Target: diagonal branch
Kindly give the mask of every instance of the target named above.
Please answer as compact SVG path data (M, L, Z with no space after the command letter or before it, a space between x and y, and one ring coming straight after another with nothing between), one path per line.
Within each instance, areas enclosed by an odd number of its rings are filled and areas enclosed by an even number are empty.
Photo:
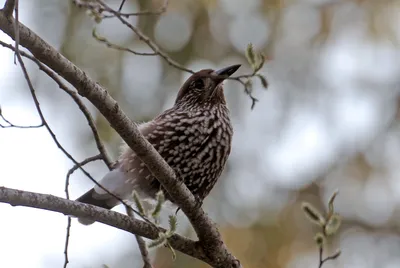
M240 262L229 252L220 235L215 225L208 217L201 207L197 207L197 202L192 194L184 184L179 184L173 171L148 141L141 134L136 124L131 121L123 112L116 101L112 98L106 90L93 80L89 78L87 74L72 63L32 31L21 23L18 25L20 45L26 48L40 61L57 73L75 87L80 95L87 98L103 115L126 143L135 151L138 157L142 160L152 173L160 182L188 218L196 231L200 243L204 252L210 259L209 263L214 267L241 267ZM13 38L15 37L14 23L14 19L6 17L0 9L0 29Z
M36 193L8 188L4 187L0 187L0 203L7 203L13 206L22 206L46 210L56 212L75 217L81 217L90 218L107 225L150 239L157 239L159 234L159 229L143 221L112 211L95 206L69 200L51 195ZM205 255L200 246L196 242L174 233L168 240L171 246L175 249L183 253L203 261L207 263L212 264L211 260Z

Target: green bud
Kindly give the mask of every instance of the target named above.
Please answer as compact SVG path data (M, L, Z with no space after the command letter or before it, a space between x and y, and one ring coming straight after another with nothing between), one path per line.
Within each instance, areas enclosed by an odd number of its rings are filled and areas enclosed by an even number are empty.
M319 211L315 208L309 203L307 202L303 202L302 204L302 208L304 212L307 217L311 222L316 224L320 226L324 226L326 222L324 218Z
M254 68L253 68L255 73L259 71L263 66L265 62L265 57L263 53L259 53L257 56L257 59L255 63Z
M332 195L329 200L328 205L328 218L331 217L331 216L334 212L334 201L338 193L338 190L336 190Z
M245 54L247 59L249 63L252 67L255 65L256 61L254 51L253 45L250 42L247 47L246 52Z
M259 74L255 75L259 78L263 87L266 88L268 87L268 83L266 79L263 75Z
M133 199L134 202L138 210L141 214L142 215L146 215L145 209L144 208L139 197L136 192L137 191L133 191L132 195Z
M156 219L161 211L163 205L165 201L165 197L163 191L159 191L156 195L157 203L152 213L152 217Z
M326 241L326 240L325 236L321 233L319 232L314 236L314 240L318 246L318 247L322 248Z
M173 215L170 215L169 218L169 232L173 233L171 234L175 233L177 226L177 217Z
M324 231L327 236L330 236L336 233L340 227L341 223L341 218L339 214L335 213L328 219L328 221L324 228Z

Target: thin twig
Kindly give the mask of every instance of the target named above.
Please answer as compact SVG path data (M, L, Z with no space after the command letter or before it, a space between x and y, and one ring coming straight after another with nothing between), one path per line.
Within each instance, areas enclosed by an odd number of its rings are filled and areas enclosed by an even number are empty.
M77 165L75 165L68 171L65 182L65 191L66 197L68 200L70 199L69 194L69 185L70 177L73 173L75 171L80 167L81 167L91 162L98 160L103 160L103 158L101 154L85 159ZM64 263L64 268L66 268L69 262L68 256L68 252L69 240L71 228L71 217L67 216L67 225L65 242L64 251L65 260Z
M250 97L252 103L251 105L251 109L254 109L256 102L258 102L258 99L253 96L251 91L246 84L241 78L242 76L240 77L233 77L229 79L237 81L243 85L245 93Z
M185 67L173 60L164 52L148 37L137 28L134 26L121 16L119 12L113 9L101 0L97 0L101 5L104 9L106 11L111 13L112 14L125 25L129 28L138 36L139 40L140 40L146 43L153 51L155 53L165 60L169 65L175 67L175 68L183 71L188 72L193 74L195 72Z
M153 268L153 266L151 264L151 263L146 243L142 237L136 234L135 233L135 237L141 254L144 265L143 268ZM135 218L135 216L129 208L125 206L126 211L129 217L130 216L131 218Z
M341 252L339 251L334 254L329 256L325 258L323 258L323 253L324 249L323 244L321 247L320 245L319 252L319 266L317 267L322 268L323 264L328 261L331 260L337 259L340 256Z
M4 125L0 124L0 128L19 128L23 129L38 128L45 126L43 125L45 124L41 123L37 125L31 125L27 126L17 125L14 124L4 117L1 110L0 111L0 118L8 124L9 125Z
M166 12L169 2L168 0L164 0L164 2L162 6L157 10L147 10L131 13L125 13L121 12L123 4L124 4L125 0L122 2L119 9L118 10L119 15L120 15L127 18L131 16L142 16L147 15L145 16L154 15L160 15L165 12ZM115 16L115 15L105 15L104 18L116 17Z
M125 4L126 0L122 0L122 1L119 7L118 12L121 12L122 9L124 4Z
M86 159L79 163L74 165L68 172L66 176L65 187L66 198L69 199L69 186L70 176L78 169L91 162L97 161L98 160L102 160L102 155L100 154L94 156L86 158Z
M69 240L70 236L71 228L71 217L68 216L67 219L67 227L65 243L64 249L64 253L65 259L63 268L66 268L69 262L68 253Z
M95 39L101 43L103 43L108 47L114 49L131 53L135 55L146 56L154 56L158 55L158 54L154 52L150 53L142 52L138 52L131 49L114 44L109 41L104 37L98 35L96 31L96 26L92 31L92 35Z

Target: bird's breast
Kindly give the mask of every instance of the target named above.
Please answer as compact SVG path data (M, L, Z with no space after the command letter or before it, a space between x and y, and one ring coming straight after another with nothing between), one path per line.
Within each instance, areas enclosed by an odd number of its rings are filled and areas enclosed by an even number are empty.
M214 184L220 175L224 167L231 150L231 144L233 132L228 113L224 111L214 110L208 110L194 113L172 113L153 121L141 130L145 137L175 171L177 175L188 187L194 194L198 192L206 193ZM123 169L127 172L132 181L143 178L152 182L152 186L158 184L141 161L132 150L127 149L120 158Z

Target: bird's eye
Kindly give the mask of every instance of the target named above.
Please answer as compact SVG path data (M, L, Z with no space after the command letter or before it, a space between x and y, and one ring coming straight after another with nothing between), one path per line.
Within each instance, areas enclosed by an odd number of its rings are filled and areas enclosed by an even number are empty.
M199 89L203 89L204 87L204 83L203 79L198 79L196 80L195 80L194 84L195 88Z

